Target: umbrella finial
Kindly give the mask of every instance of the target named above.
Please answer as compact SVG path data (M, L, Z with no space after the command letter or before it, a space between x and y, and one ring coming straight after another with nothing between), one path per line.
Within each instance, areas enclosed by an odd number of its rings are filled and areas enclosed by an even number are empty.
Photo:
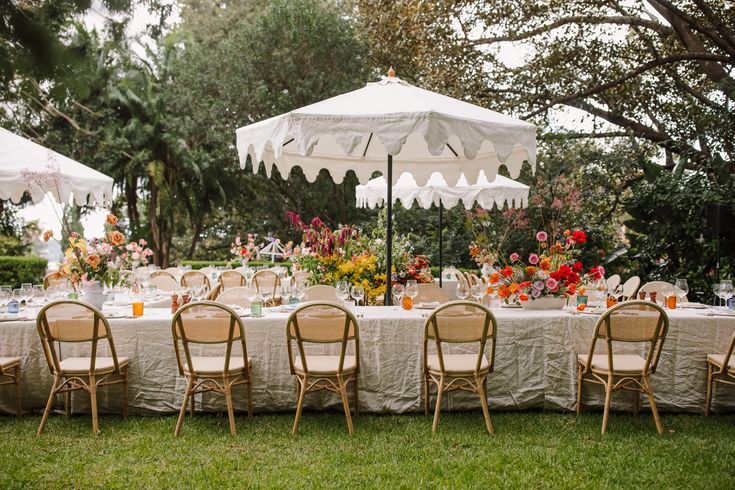
M388 77L395 77L396 75L396 73L393 67L394 66L390 66L389 70L388 71Z

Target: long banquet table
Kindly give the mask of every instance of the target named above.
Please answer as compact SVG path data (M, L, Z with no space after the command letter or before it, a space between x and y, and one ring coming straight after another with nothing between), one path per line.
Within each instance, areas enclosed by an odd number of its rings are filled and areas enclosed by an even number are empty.
M538 408L573 411L576 401L576 354L587 353L597 316L575 315L565 311L531 311L501 308L494 310L498 323L495 371L489 378L489 408L504 410ZM400 413L422 410L422 343L426 310L403 311L395 307L362 307L357 309L361 340L360 346L359 407L361 411ZM146 414L178 411L186 384L177 369L171 334L171 315L168 310L148 308L144 317L109 319L118 355L130 358L129 405L132 413ZM657 372L651 378L660 410L699 412L703 408L706 383L706 354L724 352L735 329L735 317L704 316L699 310L678 310L670 313L670 328ZM253 359L253 404L256 412L294 410L296 382L289 370L285 339L285 324L289 313L272 311L262 318L244 318L248 352ZM34 320L0 321L0 356L20 356L22 360L23 408L41 412L45 404L52 381L41 347ZM120 412L122 388L114 387L100 389L99 400L101 412ZM446 399L447 409L479 408L475 395L453 391ZM307 408L340 408L339 398L330 393L318 393L307 397ZM731 410L735 405L735 389L721 386L716 393L713 410ZM0 387L0 412L12 413L15 407L13 387ZM209 410L223 410L223 398L210 394L198 395L197 406ZM603 400L601 389L587 385L584 404L600 406ZM81 392L73 397L72 410L89 411L89 397ZM631 404L631 394L619 393L613 399L613 408L628 408ZM81 345L63 344L62 356L83 354ZM234 397L236 408L245 409L245 389Z

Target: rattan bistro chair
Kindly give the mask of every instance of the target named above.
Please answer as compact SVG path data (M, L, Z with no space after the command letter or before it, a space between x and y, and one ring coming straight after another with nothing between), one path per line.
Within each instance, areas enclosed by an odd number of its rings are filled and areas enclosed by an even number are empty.
M417 283L418 295L413 300L413 304L430 303L437 303L442 304L449 301L448 295L437 285L433 283Z
M634 414L638 412L641 393L647 394L658 433L662 434L663 430L650 382L650 375L655 373L669 326L668 316L663 308L648 301L631 300L617 305L606 311L597 322L593 338L588 353L578 355L578 377L577 414L581 414L583 381L602 385L605 390L605 405L601 433L606 433L608 424L611 401L613 392L623 390L635 392ZM616 354L614 347L620 344L637 344L645 349L645 357L634 354ZM606 344L606 354L594 354L598 339Z
M224 270L218 278L218 282L222 290L237 287L241 287L246 285L246 279L243 274L236 270Z
M185 377L187 384L174 435L178 436L184 421L186 409L190 401L190 416L194 414L194 397L197 393L210 392L218 393L225 396L231 435L236 435L232 397L233 387L246 384L248 403L248 417L252 418L251 375L252 358L248 358L243 323L239 316L229 307L209 301L203 301L187 304L178 310L172 319L172 331L177 362L180 375ZM225 344L225 356L193 356L189 344ZM233 355L233 346L239 343L242 356Z
M494 315L488 308L475 302L461 301L453 301L444 304L433 311L425 323L424 344L424 396L425 414L429 415L430 395L430 383L437 386L437 396L432 427L432 431L436 432L439 423L442 397L444 393L456 390L468 391L479 394L487 432L493 432L487 401L487 376L493 371L495 352L497 325ZM477 352L473 354L454 354L444 353L444 343L449 344L477 344ZM429 354L429 342L435 343L437 353ZM485 355L486 345L490 341L489 358Z
M303 298L300 300L303 302L315 301L340 302L337 294L338 290L334 286L326 285L316 285L305 289Z
M62 300L50 303L40 311L37 317L37 326L45 356L54 379L45 410L38 431L39 435L44 431L56 394L65 393L66 414L70 416L72 392L82 390L89 392L91 400L92 426L94 434L100 433L98 423L97 392L100 387L117 384L123 384L123 417L127 419L128 407L128 358L117 356L108 321L100 311L88 304L79 301ZM61 358L61 343L91 343L90 356ZM107 340L110 354L105 357L98 355L98 345L101 340Z
M735 385L735 357L733 357L733 352L735 348L735 333L734 333L726 353L724 354L708 354L707 358L708 372L707 390L705 406L705 416L709 415L714 388L716 382L729 385Z
M306 394L321 390L327 390L339 394L342 402L349 434L353 435L354 431L347 394L347 384L353 382L354 410L356 416L358 411L359 333L358 322L353 314L340 304L331 302L311 302L298 307L290 316L287 323L287 346L291 373L297 377L299 392L296 413L292 433L297 433ZM306 353L307 344L340 344L340 355L319 355ZM354 354L348 355L347 348L350 341L354 341ZM293 355L293 341L297 347L297 354Z
M209 279L207 275L197 270L188 271L181 276L180 282L182 286L187 288L200 286L205 285L209 289L211 289L211 284Z
M227 289L222 292L213 299L215 302L232 307L234 305L245 308L250 308L251 303L248 296L252 289L242 286L244 287L235 287Z
M16 407L17 416L22 416L21 395L21 391L20 387L21 383L21 359L17 357L0 357L0 386L7 385L15 385Z
M281 281L277 273L271 270L260 270L255 273L254 277L254 281L256 288L263 298L267 306L278 306L281 302L281 298L279 294L279 290L281 285Z

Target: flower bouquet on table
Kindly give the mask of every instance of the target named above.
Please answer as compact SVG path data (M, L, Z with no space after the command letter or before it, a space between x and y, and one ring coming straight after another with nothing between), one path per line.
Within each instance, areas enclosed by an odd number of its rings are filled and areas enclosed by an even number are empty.
M592 279L598 279L604 275L604 268L595 266L585 274L583 264L575 258L579 253L578 246L583 244L588 240L583 230L566 230L560 240L555 240L542 230L536 234L537 250L529 254L524 261L518 253L511 253L506 263L495 265L496 271L490 274L488 292L491 296L497 294L504 303L520 303L525 309L560 309L566 304L569 297L575 295L580 284ZM475 256L486 256L490 253L478 252Z
M245 243L238 234L235 238L230 247L230 251L233 257L231 260L231 264L237 267L240 266L246 266L249 261L257 254L258 248L255 242L256 236L248 232Z

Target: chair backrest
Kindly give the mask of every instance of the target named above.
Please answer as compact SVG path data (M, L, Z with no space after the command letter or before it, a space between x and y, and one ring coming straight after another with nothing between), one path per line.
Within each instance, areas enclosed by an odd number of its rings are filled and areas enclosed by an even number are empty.
M229 371L233 345L240 343L244 362L245 375L248 369L246 344L243 323L237 313L227 306L209 301L202 301L185 305L178 310L172 319L172 331L177 362L180 374L183 375L185 366L184 361L191 372L195 373L189 344L226 344L226 351L222 368L224 373ZM183 350L183 359L180 351Z
M622 297L623 300L632 300L636 299L636 294L641 282L640 277L636 276L632 276L626 280L623 284L623 288Z
M164 270L155 270L150 273L150 279L152 279L158 277L167 277L175 280L178 282L175 276L169 272Z
M606 311L597 322L593 339L588 354L587 371L591 370L591 356L594 355L597 340L605 341L607 349L608 367L610 372L614 372L613 356L616 344L621 343L628 344L632 343L641 344L646 347L646 354L643 374L654 373L656 369L668 330L669 320L665 310L659 306L649 301L630 300L616 305Z
M47 274L44 278L43 284L45 289L55 286L60 286L71 287L71 283L68 278L64 276L58 271Z
M166 273L162 275L151 276L149 281L150 285L156 286L160 291L166 292L170 292L179 289L179 284L177 280Z
M432 303L434 302L445 303L450 300L447 294L437 285L433 283L417 283L418 294L414 299L414 303Z
M735 332L734 332L722 363L722 367L718 374L721 373L730 371L734 370L730 366L730 360L735 349Z
M218 279L219 284L225 289L236 287L244 286L246 283L246 279L241 273L236 270L227 270L222 272Z
M165 272L168 272L176 277L177 276L181 275L182 271L179 267L172 267L174 266L164 269Z
M663 304L664 299L663 290L666 286L671 286L677 295L683 293L681 289L670 283L663 281L652 281L645 284L639 288L638 293L642 292L646 292L648 296L652 292L657 292L657 300ZM688 301L685 295L683 301Z
M300 284L308 285L310 281L312 276L311 272L305 271L298 271L292 276L291 281L291 285Z
M46 359L52 374L60 374L61 351L57 351L57 343L90 343L90 373L94 373L98 349L98 343L101 339L107 341L113 362L115 372L119 373L119 365L109 325L106 318L98 309L84 302L73 300L62 300L52 302L42 308L37 317L36 324Z
M204 285L211 289L211 284L209 279L207 275L197 270L191 270L193 271L188 271L181 276L181 285L185 287L192 287Z
M454 273L455 279L460 283L468 287L469 289L469 284L467 279L464 274L460 271L456 270Z
M304 372L309 373L304 344L315 343L319 344L332 343L340 343L340 356L337 374L342 374L348 342L354 341L354 349L356 362L355 371L359 371L359 329L357 320L353 313L340 304L332 302L311 302L299 306L289 317L287 324L287 344L291 373L295 374L294 357L292 353L292 342L296 342L298 352Z
M227 289L221 292L214 298L217 303L228 305L237 305L243 307L250 307L251 301L247 298L250 288L242 286L238 286Z
M307 288L305 291L304 297L302 299L303 302L314 301L323 301L340 303L337 294L337 290L335 287L327 285L317 285Z
M482 364L482 359L485 354L486 342L491 341L490 354L488 361L490 373L493 369L497 329L497 322L492 312L486 307L477 303L468 301L451 301L435 309L426 321L424 329L424 362L427 363L428 345L431 340L435 343L441 371L445 372L443 344L448 343L471 344L478 343L477 358L475 372L479 372Z
M280 279L277 273L271 270L261 270L255 273L254 278L255 286L264 298L268 299L269 295L274 300L277 296L278 290L281 284Z
M616 291L621 282L621 277L619 274L615 274L606 279L606 281L608 288L608 293L611 294L615 294Z

